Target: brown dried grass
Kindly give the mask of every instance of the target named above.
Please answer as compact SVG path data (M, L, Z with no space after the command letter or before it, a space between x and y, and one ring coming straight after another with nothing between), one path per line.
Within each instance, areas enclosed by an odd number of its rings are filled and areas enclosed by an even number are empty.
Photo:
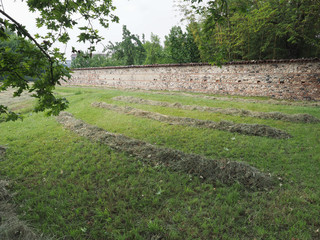
M96 102L91 105L95 107L103 108L121 113L152 119L157 121L164 122L175 125L184 125L198 127L221 130L224 131L234 132L247 135L268 137L282 139L291 138L292 136L286 132L266 125L256 124L236 124L232 122L228 121L214 122L214 121L194 119L193 118L177 117L165 115L158 113L151 112L138 109L127 106L123 107L111 104L100 102Z
M37 234L34 230L23 221L19 219L18 215L16 213L14 205L10 203L12 196L7 189L9 185L9 182L5 180L0 180L0 240L36 240L53 239L51 238L46 238L42 235ZM0 161L4 159L6 150L6 147L0 145Z
M265 100L255 99L236 98L232 97L219 97L203 95L199 95L180 92L152 92L156 94L166 95L185 96L199 98L214 100L223 101L241 102L250 103L260 103L264 104L283 105L295 106L314 107L318 107L320 106L320 102L312 101L305 102L299 101L278 100L272 99Z
M238 182L242 184L247 188L252 189L264 189L269 188L275 185L275 179L268 174L260 172L259 170L245 163L232 161L225 159L218 160L206 158L202 156L193 154L187 154L177 150L157 146L119 134L110 133L103 129L87 124L79 119L74 118L72 114L63 111L57 118L57 121L72 131L91 140L103 143L118 151L122 151L138 158L147 163L154 165L161 165L166 166L176 171L181 171L198 176L210 182L214 182L218 181L229 185Z
M314 123L320 122L320 119L317 118L309 114L287 114L279 112L258 112L247 110L232 108L225 108L227 109L219 108L202 106L190 105L183 105L179 103L172 103L149 100L128 96L120 96L112 98L113 100L126 102L133 103L150 105L167 107L176 108L187 110L194 110L210 112L220 113L228 115L240 116L245 117L251 117L263 119L271 119L291 122Z

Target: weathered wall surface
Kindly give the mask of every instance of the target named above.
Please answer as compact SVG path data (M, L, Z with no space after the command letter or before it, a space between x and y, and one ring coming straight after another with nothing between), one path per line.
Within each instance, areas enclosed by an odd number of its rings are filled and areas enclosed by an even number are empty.
M227 64L220 67L203 64L160 65L148 66L113 67L78 69L74 69L71 80L62 85L103 86L124 89L165 90L186 91L247 96L266 96L283 99L315 100L320 101L320 61L316 59L314 60L269 61L261 62L263 61L233 63Z

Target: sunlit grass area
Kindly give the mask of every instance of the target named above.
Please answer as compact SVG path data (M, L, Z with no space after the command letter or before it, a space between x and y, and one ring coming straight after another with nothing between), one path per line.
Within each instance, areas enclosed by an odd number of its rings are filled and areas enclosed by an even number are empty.
M15 194L10 201L16 205L20 217L45 235L54 236L58 239L316 239L320 238L320 124L293 123L270 119L260 119L140 104L127 103L113 100L115 96L132 96L146 99L191 105L242 109L265 112L279 111L287 114L307 113L320 118L320 107L309 107L237 102L213 100L181 95L165 95L149 92L106 89L59 87L55 93L65 96L70 102L69 112L79 119L113 133L118 133L159 146L205 156L212 159L228 159L247 163L263 172L270 173L280 182L274 188L256 191L249 190L240 184L226 185L218 182L212 183L184 172L176 172L160 165L154 166L123 152L116 151L101 143L91 141L63 128L53 117L45 117L43 113L37 114L30 112L30 101L24 109L25 102L19 103L26 116L23 121L0 123L0 144L7 147L6 157L0 163L0 178L10 181L10 191ZM91 107L92 102L102 102L131 107L172 116L187 117L218 122L225 120L237 123L263 124L286 131L294 137L287 139L277 139L245 135L217 130L176 125L119 113L105 109Z

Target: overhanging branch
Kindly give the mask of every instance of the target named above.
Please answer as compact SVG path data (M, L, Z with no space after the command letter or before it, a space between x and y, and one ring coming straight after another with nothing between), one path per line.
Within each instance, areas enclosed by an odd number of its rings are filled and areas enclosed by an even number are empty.
M18 31L22 33L22 34L30 39L48 59L50 63L51 76L52 82L53 84L53 61L49 54L45 51L41 45L35 40L23 26L10 16L2 10L0 8L0 13L6 17L7 18L14 23L17 28Z

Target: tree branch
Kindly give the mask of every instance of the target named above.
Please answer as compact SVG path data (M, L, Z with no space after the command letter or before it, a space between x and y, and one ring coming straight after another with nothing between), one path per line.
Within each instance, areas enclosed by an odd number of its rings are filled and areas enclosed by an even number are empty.
M50 63L51 74L51 78L53 82L53 61L49 54L45 51L37 41L31 36L27 30L25 30L23 26L10 16L2 10L0 8L0 13L6 17L15 24L18 30L19 31L24 35L30 39L40 50L48 59Z
M28 31L25 30L23 26L16 21L11 17L3 11L0 8L0 13L2 14L10 20L17 26L19 31L21 32L31 40L34 42L34 43L41 51L50 61L52 61L51 57L47 53L40 45L28 32Z

